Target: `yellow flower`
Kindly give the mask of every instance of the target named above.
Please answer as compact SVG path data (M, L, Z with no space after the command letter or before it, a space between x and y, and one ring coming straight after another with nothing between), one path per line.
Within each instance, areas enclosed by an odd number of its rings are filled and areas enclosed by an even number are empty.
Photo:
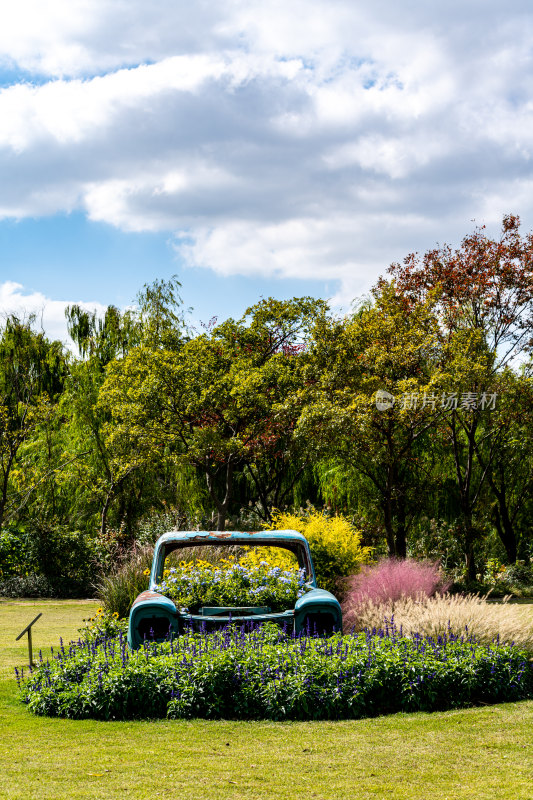
M297 568L298 566L296 557L292 552L278 547L264 547L256 548L248 547L246 555L240 558L239 563L243 566L250 568L255 568L259 567L262 561L267 561L268 568L277 567L285 570Z
M146 576L150 576L150 572L151 572L149 568L147 568L143 571L143 575Z

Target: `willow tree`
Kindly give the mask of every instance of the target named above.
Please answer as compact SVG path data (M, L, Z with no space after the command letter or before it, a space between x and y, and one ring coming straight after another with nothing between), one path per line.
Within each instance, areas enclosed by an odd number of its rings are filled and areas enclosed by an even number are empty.
M64 414L68 421L69 447L78 457L70 462L68 473L65 477L73 488L73 501L78 498L83 508L76 508L77 513L94 513L97 508L101 537L106 535L109 514L116 505L115 520L119 526L124 522L130 529L133 519L141 514L152 484L150 464L139 456L135 457L127 450L129 439L119 433L108 439L106 432L112 414L98 401L107 370L112 364L123 361L133 349L147 342L153 349L179 347L184 339L184 328L181 299L179 295L179 282L174 278L168 281L161 280L145 285L137 297L137 305L124 312L110 305L102 317L76 305L67 308L66 312L69 334L78 347L80 358L73 362L63 401Z
M288 301L264 300L249 309L239 321L229 319L184 342L179 349L144 342L121 359L109 364L99 403L111 413L113 423L109 430L109 442L129 440L130 445L124 468L137 459L166 460L194 466L204 474L207 488L216 510L218 529L223 529L234 498L234 484L236 471L247 471L259 511L268 519L271 506L279 504L291 487L284 482L287 464L296 459L299 445L293 434L300 411L299 398L309 332L318 315L324 313L325 304L308 297ZM293 474L293 483L305 465L305 458Z
M9 315L0 333L0 526L8 513L15 514L25 505L34 490L39 479L32 480L22 457L25 445L36 435L39 427L44 425L53 413L55 403L62 390L67 370L61 342L50 342L43 333L33 330L34 317L22 320L13 315ZM54 465L49 465L49 478L53 478ZM18 472L19 479L13 484L13 477Z

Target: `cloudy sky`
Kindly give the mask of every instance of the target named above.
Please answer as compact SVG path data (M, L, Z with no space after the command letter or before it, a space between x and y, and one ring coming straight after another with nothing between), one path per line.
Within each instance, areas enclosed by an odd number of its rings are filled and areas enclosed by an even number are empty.
M145 282L178 274L185 303L198 321L237 315L260 297L313 294L344 308L368 289L391 262L443 242L456 243L479 222L496 236L504 213L520 214L526 232L533 228L533 88L532 71L533 16L530 2L479 0L355 2L351 0L151 0L0 0L0 311L37 310L49 335L64 337L63 310L66 302L83 302L98 309L109 303L126 306Z

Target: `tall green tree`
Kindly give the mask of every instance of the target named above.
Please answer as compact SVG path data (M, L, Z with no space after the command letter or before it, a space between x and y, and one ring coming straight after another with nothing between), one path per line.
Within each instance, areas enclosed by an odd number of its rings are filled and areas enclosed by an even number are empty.
M483 527L476 520L483 498L485 485L492 459L497 431L493 414L497 391L496 387L497 377L494 367L494 354L488 347L485 339L479 329L458 328L448 337L443 345L438 386L441 399L437 406L439 425L436 432L451 467L459 503L459 512L457 528L464 553L466 574L470 580L475 580L477 571L475 557L476 546L483 534ZM486 456L486 460L480 462L479 455L482 451Z
M9 314L0 332L0 526L8 514L15 514L26 502L34 487L27 481L19 481L19 485L13 486L14 473L18 470L21 476L24 472L24 464L21 457L25 445L52 414L54 405L62 390L67 369L61 343L49 341L43 333L34 330L35 317L24 320Z
M294 456L293 433L299 411L297 401L306 356L305 345L316 316L324 312L325 303L307 298L288 301L264 300L249 309L240 321L228 320L183 343L182 348L154 347L147 342L131 351L125 359L110 364L100 403L113 415L113 425L109 427L111 443L118 437L127 437L130 442L130 458L171 459L175 462L192 465L203 472L209 494L216 510L218 528L223 530L234 498L234 482L237 471L248 470L256 499L267 519L271 504L283 497L283 465Z
M419 506L418 500L428 479L427 466L421 456L424 441L436 421L431 402L423 402L434 392L435 368L438 362L440 336L430 297L425 303L411 306L392 284L384 284L373 293L373 302L363 305L352 318L343 320L323 319L315 328L313 351L313 378L309 381L308 400L299 423L299 434L316 447L317 457L339 463L347 471L353 470L365 476L372 500L380 509L390 555L406 556L407 537L414 513ZM387 397L395 402L388 407Z
M527 556L528 546L533 541L531 523L526 508L526 503L533 493L533 379L522 372L507 368L499 375L495 388L498 394L498 402L491 413L493 434L488 448L476 442L476 454L482 469L486 469L488 486L490 491L492 516L497 533L505 550L507 559L511 563L515 562L522 548L521 557Z
M180 345L184 335L179 282L174 277L168 281L161 280L145 285L137 297L136 307L122 312L114 306L108 307L103 318L78 306L70 306L66 311L69 334L78 347L81 357L72 364L70 377L63 402L63 408L70 421L70 446L80 456L69 465L73 484L83 488L77 508L78 513L86 514L98 507L100 537L106 536L110 511L115 504L115 522L119 527L125 524L131 533L135 518L142 514L153 483L153 472L150 465L138 455L126 458L125 449L129 440L119 433L112 437L106 437L111 415L98 401L108 367L125 359L132 350L147 341L153 349Z

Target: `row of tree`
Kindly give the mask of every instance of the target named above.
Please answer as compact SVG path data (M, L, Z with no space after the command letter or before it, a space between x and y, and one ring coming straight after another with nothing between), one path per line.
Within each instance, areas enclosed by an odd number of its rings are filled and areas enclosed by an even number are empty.
M166 508L177 509L187 521L209 519L221 530L245 509L255 519L269 521L273 509L309 502L354 515L369 542L401 557L410 552L464 561L468 577L476 577L476 556L491 550L511 562L532 556L533 466L533 235L521 236L518 217L504 217L500 239L494 241L478 228L456 250L446 246L394 265L350 315L341 318L331 313L326 302L307 297L287 301L261 300L239 320L213 321L198 332L187 329L177 280L158 281L141 291L136 308L123 313L111 306L102 319L74 305L67 310L69 332L80 354L74 357L35 329L33 319L6 318L0 337L0 524L7 528L46 522L76 528L88 536L134 538L142 521Z

